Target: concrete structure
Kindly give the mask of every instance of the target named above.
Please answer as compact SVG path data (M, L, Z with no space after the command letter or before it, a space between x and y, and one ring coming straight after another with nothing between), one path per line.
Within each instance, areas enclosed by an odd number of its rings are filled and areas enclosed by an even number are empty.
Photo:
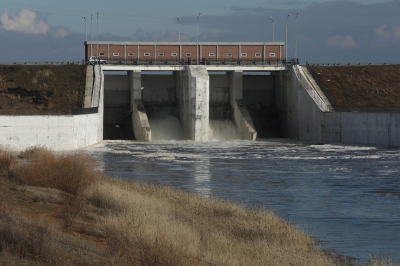
M284 60L284 42L278 42L200 42L197 46L197 42L103 42L99 42L97 47L97 42L85 42L85 57L87 61L90 56L98 56L112 63L126 63L143 64L151 62L163 62L166 64L179 64L183 62L195 65L198 60L200 64L213 64L227 62L269 62L275 62Z
M34 146L43 146L53 150L73 150L89 146L101 142L103 139L103 78L99 65L93 69L95 74L92 85L92 91L97 91L92 99L98 109L97 113L90 114L57 116L53 115L41 116L0 116L0 144L2 147L9 148L13 150L22 150ZM86 88L90 88L89 84ZM88 107L94 107L93 105ZM93 66L88 67L93 68Z
M282 90L280 90L277 99L277 103L280 109L282 126L286 137L302 141L306 141L324 143L342 143L385 146L394 147L400 147L400 113L374 113L336 112L330 104L308 72L306 67L294 65L289 71L281 72L280 79Z

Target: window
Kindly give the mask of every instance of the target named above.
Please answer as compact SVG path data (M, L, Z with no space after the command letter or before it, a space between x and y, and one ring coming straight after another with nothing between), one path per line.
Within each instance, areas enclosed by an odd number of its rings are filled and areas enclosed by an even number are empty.
M163 55L164 57L164 53L158 53L158 56L162 57Z
M186 53L186 57L191 57L192 54L190 53Z
M255 57L261 57L261 53L255 53Z
M134 56L134 53L128 53L128 56Z
M100 54L99 52L99 56L105 56L105 53L101 52Z
M113 56L119 56L119 53L113 53Z
M277 55L274 53L270 53L269 56L271 57L275 57Z
M241 57L247 57L247 53L241 53Z
M232 57L234 55L231 53L227 53L227 57Z
M171 56L175 57L176 55L177 57L177 53L171 53Z
M210 58L211 57L214 57L215 55L215 53L209 53Z
M150 56L150 53L144 53L144 56Z

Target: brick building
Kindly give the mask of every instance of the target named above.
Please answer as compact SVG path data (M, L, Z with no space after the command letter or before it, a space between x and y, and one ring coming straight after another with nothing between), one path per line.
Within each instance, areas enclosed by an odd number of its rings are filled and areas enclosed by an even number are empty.
M97 43L98 42L85 42L85 57L87 61L92 56L98 56L111 62L130 62L134 63L157 62L191 62L196 63L197 61L205 63L237 61L260 61L264 62L284 60L284 42L198 42L198 46L196 42L106 42L102 41Z

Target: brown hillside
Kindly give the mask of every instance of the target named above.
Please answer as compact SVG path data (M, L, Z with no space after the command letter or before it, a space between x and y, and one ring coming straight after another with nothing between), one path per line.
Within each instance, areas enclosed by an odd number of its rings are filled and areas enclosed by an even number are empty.
M0 65L0 115L38 115L49 114L53 115L70 114L72 108L81 108L82 104L85 82L86 67L82 65L45 66Z
M308 66L308 69L329 100L336 111L363 112L400 112L400 65L384 65L380 66L334 66L330 67Z

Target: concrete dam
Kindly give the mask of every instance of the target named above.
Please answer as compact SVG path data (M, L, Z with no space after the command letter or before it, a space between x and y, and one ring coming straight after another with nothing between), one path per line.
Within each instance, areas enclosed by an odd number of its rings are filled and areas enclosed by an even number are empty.
M256 140L257 137L279 137L278 114L275 104L276 76L273 72L260 72L226 71L222 68L217 71L208 71L207 67L197 66L187 66L178 71L169 71L163 72L153 71L130 70L116 73L108 70L117 68L113 66L102 66L104 73L104 139L134 139L144 141L167 139L182 139L198 141L220 138L229 139L229 137L239 139ZM222 133L223 137L217 135Z
M235 132L234 139L241 139L253 141L262 138L286 138L314 143L343 143L400 147L400 122L399 101L393 101L398 98L399 65L385 66L331 67L314 68L307 66L279 64L248 65L117 65L86 65L86 80L83 93L83 107L70 114L0 114L0 146L17 150L21 150L34 146L44 146L54 150L73 150L100 143L107 139L135 139L139 141L150 141L160 139L183 139L197 141L215 139L213 130L226 122L230 126L222 128L222 137L229 139L228 134ZM352 80L357 80L359 91L348 85ZM57 94L68 96L62 90L52 95L42 96L49 99ZM381 70L391 74L391 78L379 74ZM374 82L385 85L368 88ZM157 135L166 133L170 129L174 134ZM364 73L355 79L357 71ZM344 91L349 99L344 101ZM26 95L30 95L28 87Z

